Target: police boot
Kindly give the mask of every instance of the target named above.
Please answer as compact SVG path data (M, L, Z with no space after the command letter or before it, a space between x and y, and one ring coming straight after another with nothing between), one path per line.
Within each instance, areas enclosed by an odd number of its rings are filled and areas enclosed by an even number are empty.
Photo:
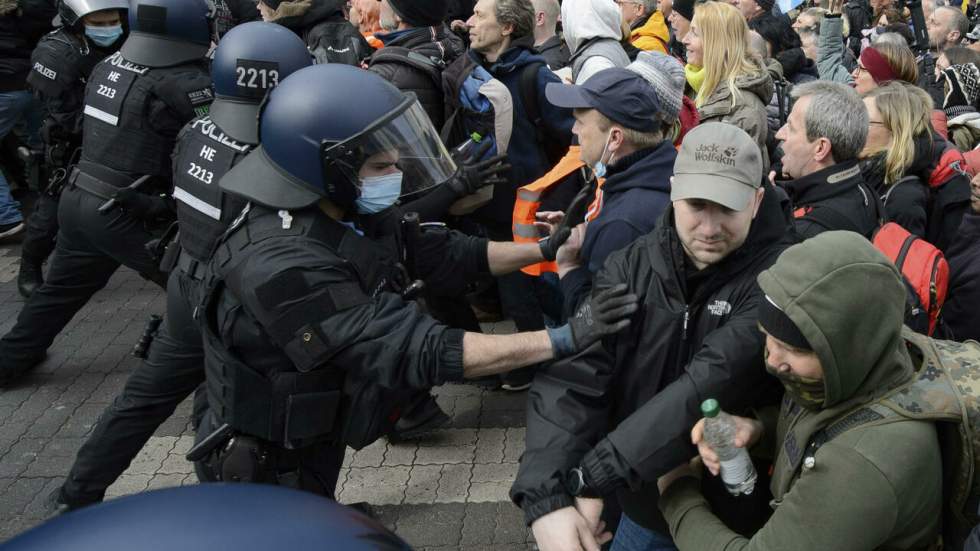
M99 500L82 502L77 502L66 497L63 486L57 486L47 497L44 502L44 511L46 518L52 518L99 502Z
M42 362L46 357L46 351L36 354L22 355L8 354L0 349L0 389L14 383Z
M443 412L431 395L425 394L408 407L396 423L392 432L389 436L389 440L395 442L415 439L426 433L442 427L451 421L450 417Z
M30 297L43 283L42 263L38 262L33 262L22 256L22 258L17 280L17 286L19 294L26 299Z

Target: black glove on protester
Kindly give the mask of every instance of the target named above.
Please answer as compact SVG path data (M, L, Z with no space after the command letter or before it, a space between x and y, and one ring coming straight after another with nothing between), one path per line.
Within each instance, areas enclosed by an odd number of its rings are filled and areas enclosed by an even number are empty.
M511 165L506 163L507 155L498 155L482 161L478 161L489 149L492 144L488 140L471 149L465 154L461 154L454 152L453 157L458 167L457 173L451 178L447 184L459 197L470 195L485 186L507 183L502 174L511 169Z
M638 295L628 292L627 284L618 284L590 297L586 302L582 304L574 316L563 326L547 329L557 359L582 351L607 336L615 334L631 324L630 316L638 310Z

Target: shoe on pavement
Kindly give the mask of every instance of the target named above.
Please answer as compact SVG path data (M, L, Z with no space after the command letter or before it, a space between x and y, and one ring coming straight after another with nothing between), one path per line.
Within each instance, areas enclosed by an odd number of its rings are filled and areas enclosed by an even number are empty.
M0 224L0 239L11 237L20 233L24 231L25 227L22 221L5 224Z
M7 387L18 380L41 363L46 357L46 352L40 352L42 353L25 356L16 356L4 357L4 353L0 353L0 388Z
M17 280L17 286L19 294L26 299L30 297L43 283L43 276L41 264L29 261L22 257L21 264Z
M530 387L534 377L534 370L530 368L522 368L501 375L501 389L507 391L514 392L525 391Z
M431 395L426 395L423 399L412 406L398 419L392 432L388 437L389 441L396 442L414 440L426 433L436 430L450 423L451 419L447 414L443 412Z
M47 497L44 501L44 513L48 519L98 503L102 500L99 500L81 503L73 503L65 497L64 493L63 486L57 486Z

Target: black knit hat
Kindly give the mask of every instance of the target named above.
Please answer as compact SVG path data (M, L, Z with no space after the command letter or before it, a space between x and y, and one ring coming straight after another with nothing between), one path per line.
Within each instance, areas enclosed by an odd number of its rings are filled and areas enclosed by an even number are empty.
M414 27L427 27L441 25L447 16L449 5L448 0L388 0L390 6L403 22Z
M771 336L795 348L806 350L813 350L806 338L786 313L775 304L770 297L766 296L758 308L758 321L762 328Z
M697 2L696 0L675 0L672 9L689 21L693 19L694 13L694 7Z

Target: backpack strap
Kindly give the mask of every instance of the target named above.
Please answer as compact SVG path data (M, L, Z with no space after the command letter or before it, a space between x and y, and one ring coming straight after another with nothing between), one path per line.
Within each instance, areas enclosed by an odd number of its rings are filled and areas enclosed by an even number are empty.
M560 150L555 145L561 140L557 140L551 135L551 128L545 124L538 101L538 90L537 81L539 72L542 67L547 68L547 64L543 61L534 61L522 67L519 83L521 98L525 113L535 129L536 139L539 145L543 148L550 163L558 162L565 154L566 150Z
M547 65L542 61L534 61L524 66L521 73L519 85L523 106L529 120L536 129L542 129L543 123L537 96L537 76L541 67Z
M404 47L389 46L375 52L369 60L369 67L380 62L386 62L406 65L425 73L434 83L437 90L442 90L442 72L446 66L445 62L419 53Z

